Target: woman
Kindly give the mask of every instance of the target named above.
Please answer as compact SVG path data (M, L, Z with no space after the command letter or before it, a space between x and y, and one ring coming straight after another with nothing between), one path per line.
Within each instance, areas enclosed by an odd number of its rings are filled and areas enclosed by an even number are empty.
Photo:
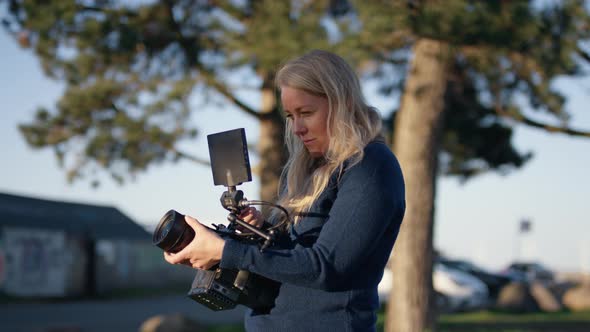
M219 263L222 268L244 269L282 283L273 308L265 312L250 311L245 322L247 331L374 331L378 303L377 287L398 233L405 209L404 183L398 162L386 145L379 139L381 124L377 111L365 104L358 79L350 66L337 55L323 51L312 51L285 64L278 72L276 81L281 93L282 106L286 116L286 141L290 155L282 176L279 203L289 210L294 219L290 229L290 240L279 248L271 248L261 253L257 247L229 239L222 239L190 217L185 218L199 235L183 250L176 254L165 253L166 261L175 264L182 263L205 269ZM257 211L249 208L242 217L250 223L258 226L263 223Z

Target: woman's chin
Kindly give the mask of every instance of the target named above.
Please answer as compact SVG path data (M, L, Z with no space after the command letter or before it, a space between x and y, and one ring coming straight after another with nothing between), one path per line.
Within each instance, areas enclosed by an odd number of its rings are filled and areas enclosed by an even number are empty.
M311 157L314 158L318 158L323 157L323 153L321 151L311 150L308 149L308 151Z

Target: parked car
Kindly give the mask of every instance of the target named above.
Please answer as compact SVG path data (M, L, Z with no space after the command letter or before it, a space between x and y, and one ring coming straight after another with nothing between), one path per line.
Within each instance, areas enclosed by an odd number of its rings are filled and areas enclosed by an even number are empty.
M378 288L379 302L382 304L386 302L387 302L391 288L392 288L393 277L393 273L392 272L389 268L385 268L383 276L381 281L378 286Z
M470 262L462 260L456 260L439 257L438 262L442 265L468 273L476 277L486 285L490 298L496 299L501 289L507 284L513 280L513 279L505 275L488 271Z
M433 267L433 285L436 295L437 305L444 311L465 311L478 309L486 307L489 302L488 290L485 284L475 277L467 273L447 267L436 262ZM379 297L381 303L387 301L392 284L393 273L388 269L386 269L382 280L378 287Z
M545 283L550 283L554 282L554 273L549 269L540 263L536 262L514 262L501 272L502 274L511 278L514 280L519 281L529 282L538 281Z
M447 311L465 311L481 309L486 307L489 303L489 294L487 286L480 280L476 277L470 274L457 269L452 268L439 263L435 263L433 269L433 283L434 289L445 297L448 306Z

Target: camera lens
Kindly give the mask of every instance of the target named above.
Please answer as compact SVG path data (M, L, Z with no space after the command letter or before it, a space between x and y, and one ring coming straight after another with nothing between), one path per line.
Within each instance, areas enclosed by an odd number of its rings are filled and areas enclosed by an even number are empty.
M169 210L160 220L153 234L153 244L167 252L175 253L178 252L191 242L195 235L194 230L185 222L184 215L174 210Z

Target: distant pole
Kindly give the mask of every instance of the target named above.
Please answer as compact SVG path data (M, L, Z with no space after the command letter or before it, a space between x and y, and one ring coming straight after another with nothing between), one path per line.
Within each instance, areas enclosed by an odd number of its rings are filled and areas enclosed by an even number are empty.
M588 241L584 241L586 242L581 242L579 246L580 250L580 273L582 276L582 282L588 284L590 284L590 242Z
M515 261L518 261L522 259L522 244L523 236L531 231L532 223L529 219L521 219L518 225L517 231L515 251Z

